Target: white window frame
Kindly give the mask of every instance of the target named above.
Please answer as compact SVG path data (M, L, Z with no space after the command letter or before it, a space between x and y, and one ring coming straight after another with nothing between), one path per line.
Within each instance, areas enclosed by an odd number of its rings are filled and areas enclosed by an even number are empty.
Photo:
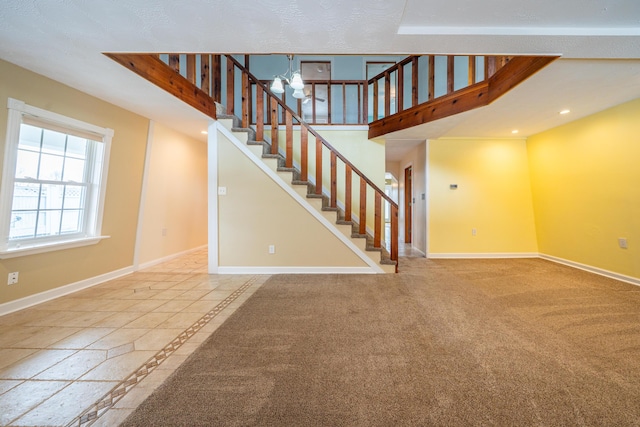
M95 244L101 240L110 237L101 235L111 142L114 133L112 129L97 126L42 109L28 105L21 101L8 97L8 115L5 145L5 151L0 192L0 259L10 258ZM93 192L98 192L92 197L86 197L85 208L91 212L84 223L82 233L78 234L49 236L21 241L17 239L9 240L11 214L13 199L20 130L20 126L25 116L33 120L51 124L57 127L68 130L70 133L79 132L92 135L92 139L103 144L101 175L91 184ZM96 157L86 159L89 166L93 169Z

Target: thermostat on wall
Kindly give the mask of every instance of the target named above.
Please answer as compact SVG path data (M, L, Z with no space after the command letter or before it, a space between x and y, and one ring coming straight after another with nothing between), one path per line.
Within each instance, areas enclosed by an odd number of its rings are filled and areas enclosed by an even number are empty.
M458 185L456 184L450 184L450 189L452 189L453 190L458 188Z

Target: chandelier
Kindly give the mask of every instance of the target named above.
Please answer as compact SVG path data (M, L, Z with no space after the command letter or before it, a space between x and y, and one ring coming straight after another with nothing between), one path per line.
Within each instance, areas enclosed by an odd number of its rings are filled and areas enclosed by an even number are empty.
M301 99L306 98L303 90L304 84L299 70L293 71L292 65L293 59L293 55L287 55L289 62L289 68L284 74L275 76L270 89L274 94L284 94L283 79L294 91L292 95L294 98Z

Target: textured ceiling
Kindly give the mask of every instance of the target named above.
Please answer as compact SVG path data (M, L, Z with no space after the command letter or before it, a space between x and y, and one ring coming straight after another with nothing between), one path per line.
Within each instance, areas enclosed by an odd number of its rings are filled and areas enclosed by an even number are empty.
M574 34L625 35L640 35L640 2L634 1L604 0L600 1L570 0L546 0L526 1L491 0L482 1L472 0L448 0L444 2L428 2L430 7L425 7L425 2L415 1L408 1L400 25L401 31L412 31L418 34L443 33L452 33L457 30L469 34L509 34L570 35Z
M206 118L103 56L100 52L199 52L351 54L464 53L489 54L560 54L564 57L492 106L396 135L396 139L424 139L433 135L457 137L474 135L501 136L512 126L521 126L523 136L555 126L563 120L547 111L568 103L575 112L573 119L639 96L638 65L640 58L640 2L636 0L449 0L239 0L232 1L213 0L99 0L83 1L61 0L1 0L0 5L0 58L16 64L153 119L160 120L193 137L202 138L199 132L205 126Z

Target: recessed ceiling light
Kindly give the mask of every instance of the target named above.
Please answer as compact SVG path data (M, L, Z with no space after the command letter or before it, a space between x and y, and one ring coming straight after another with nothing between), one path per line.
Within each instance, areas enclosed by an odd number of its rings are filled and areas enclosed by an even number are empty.
M201 133L202 134L206 135L207 134L209 133L205 130L202 130Z
M559 113L559 114L564 115L570 113L570 110L568 109L563 109L565 110L561 110Z
M514 131L513 129L511 133L514 134L516 134L520 131L516 129Z

